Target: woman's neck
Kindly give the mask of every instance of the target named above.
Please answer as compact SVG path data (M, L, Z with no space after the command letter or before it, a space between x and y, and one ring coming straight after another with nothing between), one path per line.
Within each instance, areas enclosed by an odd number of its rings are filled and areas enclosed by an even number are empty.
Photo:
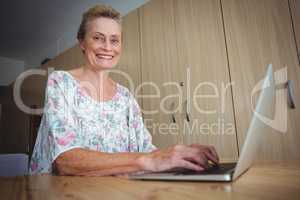
M104 86L110 85L112 84L112 80L110 79L109 74L106 70L95 70L89 67L85 66L83 66L82 69L82 78L86 80L91 82L93 84L97 85L101 87L106 87Z
M109 79L108 74L106 71L107 70L99 69L101 70L96 70L90 67L84 66L82 68L82 75L85 77L87 77L91 79L94 79L106 81Z
M103 101L107 99L111 99L114 95L116 91L116 85L114 81L110 78L107 71L105 70L98 70L96 71L88 67L84 66L83 66L79 72L80 80L82 87L86 89L90 95L91 96L95 99L99 101Z

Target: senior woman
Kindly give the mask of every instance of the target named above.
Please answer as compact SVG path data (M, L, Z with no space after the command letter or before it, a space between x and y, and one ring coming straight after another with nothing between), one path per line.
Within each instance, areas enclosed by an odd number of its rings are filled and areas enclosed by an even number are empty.
M122 49L122 31L120 14L110 6L97 5L84 13L77 37L85 59L85 66L68 71L54 71L49 75L47 83L44 112L30 166L30 174L55 173L62 175L72 175L93 176L114 175L142 171L150 171L154 172L167 170L177 167L181 167L194 170L202 170L206 168L209 162L218 163L218 155L213 147L195 144L191 145L175 145L165 149L158 149L151 143L151 136L143 123L139 106L133 96L128 89L113 81L106 72L118 63Z

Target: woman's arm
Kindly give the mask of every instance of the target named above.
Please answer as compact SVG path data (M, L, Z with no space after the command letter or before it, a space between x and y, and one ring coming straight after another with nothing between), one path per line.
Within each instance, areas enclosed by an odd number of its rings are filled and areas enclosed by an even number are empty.
M146 153L106 153L80 148L76 148L65 152L58 156L54 163L55 167L60 175L76 175L97 176L114 175L139 171L143 171L143 167L140 162L140 158Z
M200 145L192 145L188 146L182 145L176 145L163 150L157 150L150 153L106 153L78 148L70 150L58 156L54 163L60 175L71 175L94 176L114 175L140 171L162 171L171 169L177 167L181 167L196 170L202 170L206 168L209 160L217 164L219 159L215 150L213 147Z

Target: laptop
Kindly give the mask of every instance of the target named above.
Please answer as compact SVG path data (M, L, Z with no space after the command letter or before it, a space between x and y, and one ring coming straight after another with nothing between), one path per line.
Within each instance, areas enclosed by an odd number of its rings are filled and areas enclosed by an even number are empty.
M217 166L211 166L207 169L201 172L185 169L180 169L165 171L164 172L138 173L129 175L129 179L148 180L162 180L185 181L232 181L236 179L250 168L254 160L261 145L262 138L264 134L264 130L266 126L259 118L257 114L258 113L261 115L267 116L272 113L272 107L275 102L275 86L274 82L272 65L270 64L267 69L267 73L263 81L260 95L259 95L255 110L251 120L249 128L248 127L246 138L239 158L237 163L221 163Z

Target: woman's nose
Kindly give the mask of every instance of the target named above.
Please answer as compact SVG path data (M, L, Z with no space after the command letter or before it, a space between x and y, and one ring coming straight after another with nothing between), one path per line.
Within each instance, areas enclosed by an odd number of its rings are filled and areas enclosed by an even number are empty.
M103 44L103 49L107 51L111 51L112 49L112 45L111 45L109 40L106 40Z

